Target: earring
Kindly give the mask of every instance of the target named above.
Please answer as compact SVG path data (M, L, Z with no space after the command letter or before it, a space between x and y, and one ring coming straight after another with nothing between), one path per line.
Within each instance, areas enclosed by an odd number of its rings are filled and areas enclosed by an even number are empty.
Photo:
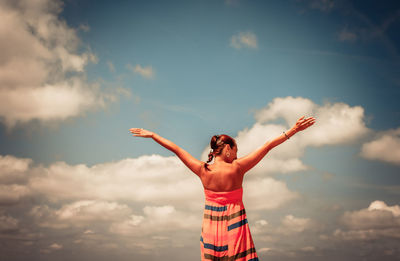
M226 153L226 157L230 158L228 157L230 157L230 153Z

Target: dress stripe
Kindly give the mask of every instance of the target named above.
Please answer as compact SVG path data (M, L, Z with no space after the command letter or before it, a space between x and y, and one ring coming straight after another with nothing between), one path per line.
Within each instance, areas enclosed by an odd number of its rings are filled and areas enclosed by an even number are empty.
M216 211L220 212L228 210L227 209L227 207L226 206L218 207L207 205L205 205L205 209L208 210Z
M228 231L232 230L233 229L237 228L244 225L248 223L247 219L243 219L245 220L242 220L233 224L228 226Z
M204 255L205 259L214 260L226 260L231 261L246 257L248 255L256 252L255 248L252 248L237 254L233 256L228 256L228 255L220 257L209 254L206 254ZM248 261L258 261L258 257L254 257L256 258L249 259Z
M203 238L202 236L200 239L200 241L203 243L204 247L204 248L209 249L213 249L211 250L217 251L219 252L228 250L228 245L220 246L216 246L212 244L206 243L204 243Z
M206 219L210 219L214 221L219 221L226 220L228 221L232 219L245 214L245 209L243 209L239 211L230 215L218 216L213 216L209 214L204 214L204 218Z

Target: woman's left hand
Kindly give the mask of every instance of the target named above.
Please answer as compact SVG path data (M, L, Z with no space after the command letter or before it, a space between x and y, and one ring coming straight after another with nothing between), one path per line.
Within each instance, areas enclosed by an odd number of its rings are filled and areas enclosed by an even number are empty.
M154 133L150 131L140 128L131 128L130 131L133 135L134 136L142 137L147 138L151 138Z

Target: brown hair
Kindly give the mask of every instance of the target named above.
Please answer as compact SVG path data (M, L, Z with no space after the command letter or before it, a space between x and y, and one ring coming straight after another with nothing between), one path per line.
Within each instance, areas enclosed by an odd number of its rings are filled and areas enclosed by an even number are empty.
M208 155L208 160L204 165L207 170L209 170L208 165L208 163L212 161L213 157L217 156L215 155L220 155L223 149L225 144L229 144L232 149L235 145L236 147L236 143L234 139L228 135L224 134L221 135L215 135L211 138L210 145L211 149L212 149Z

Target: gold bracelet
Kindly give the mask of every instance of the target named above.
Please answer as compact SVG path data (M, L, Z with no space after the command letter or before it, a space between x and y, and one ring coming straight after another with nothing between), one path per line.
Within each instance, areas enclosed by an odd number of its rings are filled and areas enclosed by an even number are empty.
M284 135L288 138L286 139L289 139L289 136L283 131Z

